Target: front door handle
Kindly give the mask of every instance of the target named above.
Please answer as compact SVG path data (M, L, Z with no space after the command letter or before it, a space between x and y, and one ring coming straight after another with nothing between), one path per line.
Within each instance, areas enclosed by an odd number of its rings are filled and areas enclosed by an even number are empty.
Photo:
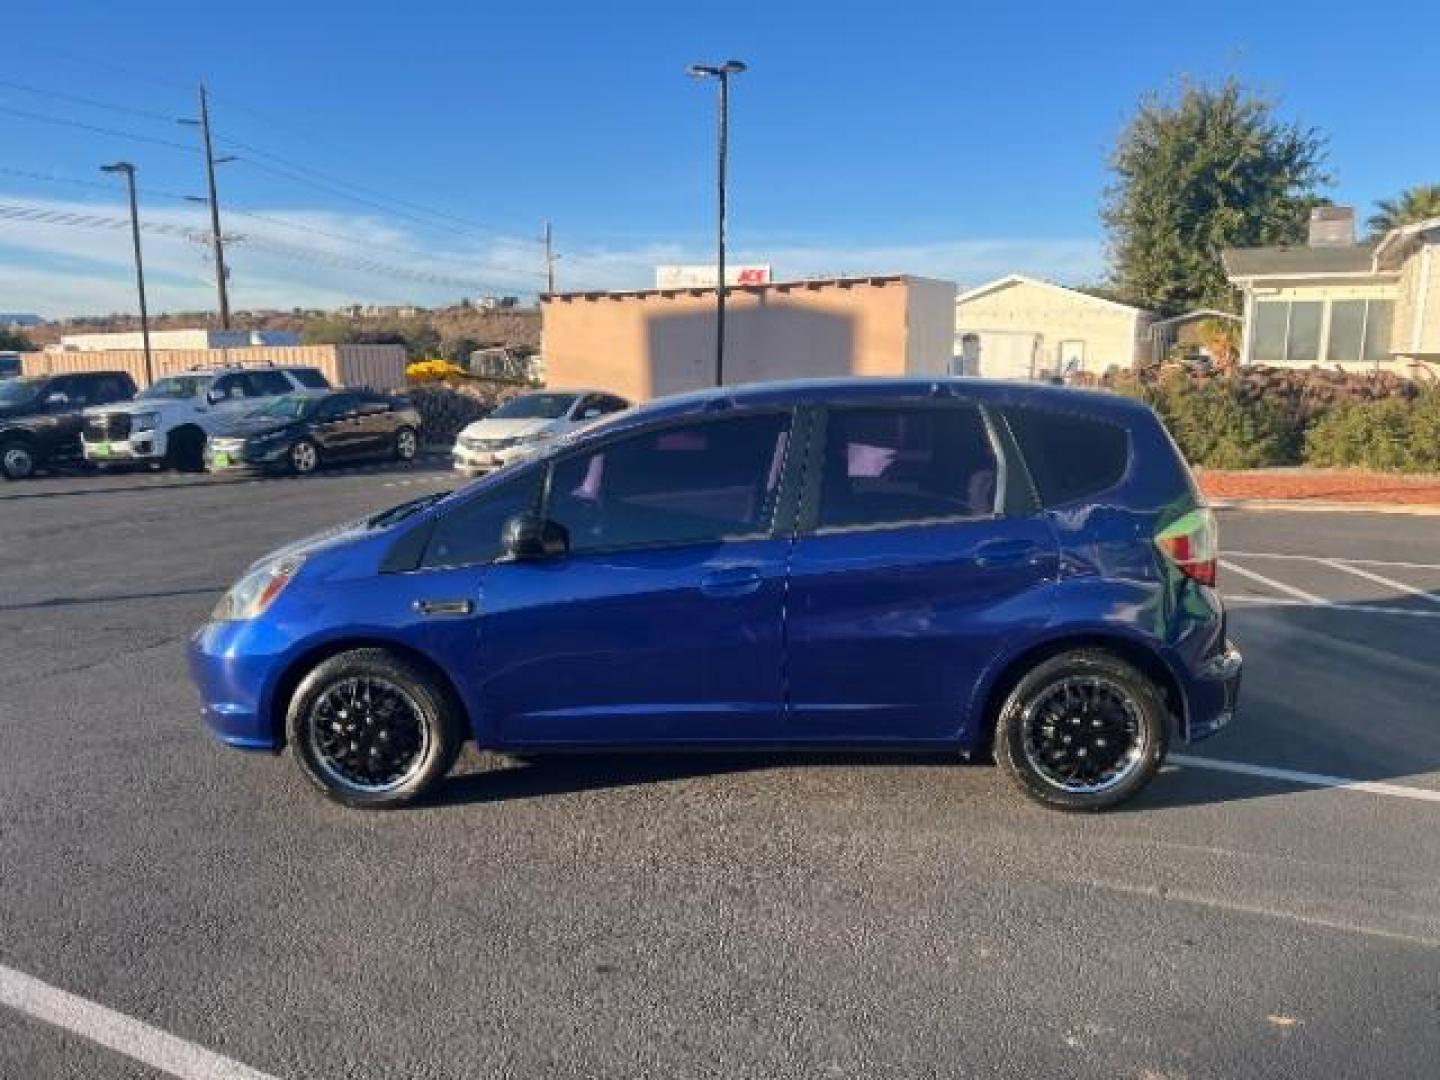
M715 569L707 572L701 579L700 590L704 596L715 598L734 597L752 594L758 590L763 579L759 568L754 566L738 566Z
M1001 540L985 544L976 549L973 561L976 566L986 568L1036 563L1040 561L1043 553L1041 546L1029 541L1005 541Z
M413 607L418 614L425 616L464 616L472 614L475 606L473 601L466 599L443 599L439 600L421 599L414 602Z

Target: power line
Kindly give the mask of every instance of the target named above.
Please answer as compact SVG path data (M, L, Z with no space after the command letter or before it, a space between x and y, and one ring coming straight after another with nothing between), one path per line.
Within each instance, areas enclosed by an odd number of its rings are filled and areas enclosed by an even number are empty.
M101 181L96 181L0 166L0 174L8 175L45 182L98 189L113 193L115 185ZM191 202L191 196L159 189L145 187L136 189L139 193L151 198L163 198Z
M0 86L10 89L67 102L169 124L173 123L173 117L155 112L134 107L99 101L94 99L0 78Z
M247 235L239 239L247 246L262 252L293 260L354 270L389 277L399 277L422 283L457 287L476 292L488 291L491 287L485 283L336 253L303 248L270 237ZM11 204L0 204L0 219L70 227L105 229L122 229L130 227L128 220L110 216ZM141 230L208 244L211 238L208 230L167 222L146 221L141 223Z
M28 119L87 131L162 146L192 154L198 152L196 148L172 141L142 134L115 129L51 115L32 112L0 104L0 112Z

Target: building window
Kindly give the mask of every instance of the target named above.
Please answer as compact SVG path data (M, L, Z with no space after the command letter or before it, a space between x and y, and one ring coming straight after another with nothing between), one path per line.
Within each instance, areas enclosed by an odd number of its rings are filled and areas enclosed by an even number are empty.
M1388 359L1391 353L1391 336L1394 313L1394 302L1387 300L1370 300L1368 306L1364 338L1363 361L1376 363Z
M1393 302L1388 300L1319 300L1313 301L1260 301L1255 304L1251 328L1250 363L1309 366L1319 363L1374 363L1389 357L1390 324L1393 318Z
M1288 321L1289 303L1268 301L1256 303L1252 331L1253 339L1251 357L1253 363L1276 365L1284 362L1286 353L1286 336Z

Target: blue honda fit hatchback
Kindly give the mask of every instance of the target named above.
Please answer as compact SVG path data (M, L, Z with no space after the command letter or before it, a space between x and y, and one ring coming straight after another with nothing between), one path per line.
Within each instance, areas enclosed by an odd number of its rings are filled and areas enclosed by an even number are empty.
M993 754L1027 794L1060 810L1101 810L1133 796L1158 772L1170 741L1205 738L1232 719L1241 667L1214 584L1217 532L1182 459L1157 417L1143 405L1109 393L977 381L864 379L733 387L657 401L565 438L452 494L417 500L293 545L259 560L232 588L191 642L191 664L209 728L234 747L292 751L307 777L328 795L351 806L386 807L412 801L443 778L467 737L486 749L527 754L596 749L929 749L943 755Z

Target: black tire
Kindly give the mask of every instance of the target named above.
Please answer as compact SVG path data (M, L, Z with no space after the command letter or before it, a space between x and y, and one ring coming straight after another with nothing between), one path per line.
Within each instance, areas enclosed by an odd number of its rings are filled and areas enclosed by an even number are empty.
M461 713L444 688L418 666L382 649L366 648L339 654L322 662L301 681L291 699L286 720L288 741L306 778L331 799L349 807L367 809L393 809L416 800L450 771L463 743Z
M204 450L206 439L204 432L195 427L182 427L169 434L167 441L166 462L168 467L184 472L200 472L204 470Z
M1064 653L1044 661L1026 674L1009 694L998 716L994 748L998 763L1028 796L1047 806L1064 811L1091 812L1112 808L1135 796L1153 779L1163 762L1168 747L1169 715L1160 687L1132 665L1104 650L1090 649Z
M409 462L414 460L417 455L419 447L418 433L413 428L406 426L398 429L395 435L394 454L395 459L402 462Z
M38 455L32 445L25 439L9 439L0 444L0 471L7 480L24 480L33 476L40 463Z
M286 462L290 471L293 475L302 476L314 473L319 467L321 462L319 449L313 441L302 438L294 443L286 453Z

